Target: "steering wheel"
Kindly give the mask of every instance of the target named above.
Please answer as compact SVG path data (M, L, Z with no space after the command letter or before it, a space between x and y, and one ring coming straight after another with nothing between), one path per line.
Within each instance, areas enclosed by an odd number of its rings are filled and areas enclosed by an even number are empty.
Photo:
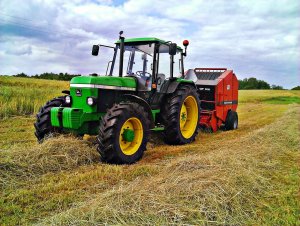
M148 77L148 78L152 76L150 73L141 71L136 71L136 73L135 74L140 77Z

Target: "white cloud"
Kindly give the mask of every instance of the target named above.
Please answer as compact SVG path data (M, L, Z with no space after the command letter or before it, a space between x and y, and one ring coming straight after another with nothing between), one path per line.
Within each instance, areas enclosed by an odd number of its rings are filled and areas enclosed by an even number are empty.
M31 55L32 53L32 49L30 45L26 45L22 46L18 45L13 45L4 52L9 55L14 55L18 56L23 55Z
M300 2L291 0L243 1L201 1L197 0L187 1L166 1L130 0L116 6L112 0L79 0L73 1L51 0L29 0L25 2L14 0L2 0L0 4L0 27L2 31L0 38L0 50L1 54L0 69L0 74L10 74L25 72L29 74L41 73L47 71L77 73L92 73L106 68L107 61L110 56L107 52L97 58L92 57L90 53L92 44L99 43L111 45L117 39L119 30L124 30L126 37L139 37L154 36L162 39L171 40L181 44L182 39L189 39L191 44L188 48L188 56L186 60L186 67L215 66L229 67L234 69L240 78L254 76L289 88L299 84L299 40ZM11 55L15 52L19 50L19 56ZM16 46L17 42L19 46L16 51L12 46Z

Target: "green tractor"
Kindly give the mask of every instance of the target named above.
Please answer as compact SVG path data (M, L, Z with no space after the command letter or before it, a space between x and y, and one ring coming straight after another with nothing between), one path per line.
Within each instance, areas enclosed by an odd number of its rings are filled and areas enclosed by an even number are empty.
M150 131L161 131L164 141L168 144L186 144L194 141L197 134L200 111L200 103L194 81L184 79L184 58L186 54L186 49L189 43L186 39L183 43L184 50L175 43L165 41L155 38L137 38L125 39L120 31L120 36L114 47L102 45L93 45L92 55L97 56L100 48L111 48L113 52L112 60L108 62L105 76L92 75L74 77L70 82L70 90L61 91L66 95L49 100L40 110L35 123L35 134L39 142L55 133L72 133L82 137L84 134L97 135L98 151L103 162L118 164L131 164L141 159L146 148ZM178 75L174 76L174 65L178 65ZM125 62L128 69L122 69ZM120 68L116 76L116 68Z

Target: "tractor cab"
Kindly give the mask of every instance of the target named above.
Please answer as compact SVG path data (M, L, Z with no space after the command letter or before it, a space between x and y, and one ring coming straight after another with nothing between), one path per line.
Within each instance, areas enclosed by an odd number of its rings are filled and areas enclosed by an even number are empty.
M122 77L130 77L135 79L137 84L137 91L150 91L154 89L159 92L163 84L166 80L173 79L174 77L183 77L184 69L183 59L186 54L181 47L177 46L177 44L169 41L164 41L160 39L151 37L149 38L130 38L126 39L120 35L120 39L115 43L115 47L98 44L93 46L92 55L97 56L100 47L112 48L114 52L112 59L108 62L105 76ZM180 69L175 72L175 76L174 75L174 68ZM189 43L185 40L186 47Z

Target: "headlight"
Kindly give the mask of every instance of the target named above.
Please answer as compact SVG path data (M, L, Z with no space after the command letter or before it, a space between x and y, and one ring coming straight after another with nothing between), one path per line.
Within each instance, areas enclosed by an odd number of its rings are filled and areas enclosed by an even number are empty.
M71 102L71 96L66 96L65 98L65 102L68 104L72 103Z
M87 104L90 106L92 106L96 104L96 99L92 97L88 97L87 100Z

